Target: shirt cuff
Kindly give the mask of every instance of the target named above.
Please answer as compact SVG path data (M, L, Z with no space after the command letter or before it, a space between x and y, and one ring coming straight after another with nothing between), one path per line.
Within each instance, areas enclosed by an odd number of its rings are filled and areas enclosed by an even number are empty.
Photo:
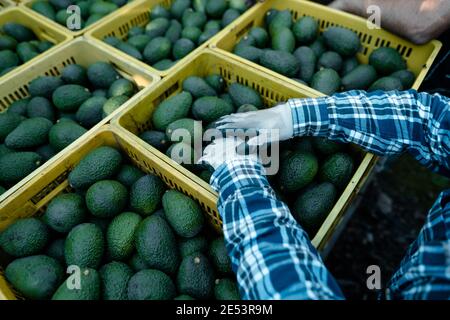
M320 98L292 99L288 101L288 105L290 106L292 114L294 136L324 136L328 134L330 122L328 112L328 107L332 101L332 97L324 97Z
M221 165L213 174L211 178L211 185L215 191L219 193L219 205L225 201L231 196L234 195L237 190L242 189L249 186L253 187L262 188L269 186L269 183L265 175L265 169L260 163L249 159L241 159L237 160L228 161Z

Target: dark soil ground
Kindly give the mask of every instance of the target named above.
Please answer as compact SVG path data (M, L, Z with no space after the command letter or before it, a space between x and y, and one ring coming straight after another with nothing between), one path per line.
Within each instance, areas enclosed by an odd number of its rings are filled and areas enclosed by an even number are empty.
M338 281L347 299L376 299L378 292L369 290L366 285L367 275L366 270L369 265L378 265L381 270L383 286L387 283L392 275L396 270L408 247L416 238L424 223L427 214L440 192L450 187L450 181L429 171L422 167L409 156L405 155L394 161L383 171L377 174L365 192L362 203L355 213L326 260L326 265Z

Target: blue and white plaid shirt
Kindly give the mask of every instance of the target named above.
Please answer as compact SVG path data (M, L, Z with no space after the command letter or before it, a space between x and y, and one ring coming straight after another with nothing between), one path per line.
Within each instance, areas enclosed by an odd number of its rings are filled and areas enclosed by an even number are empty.
M211 180L213 187L220 195L218 206L224 224L223 228L228 251L237 277L241 293L245 299L344 299L343 295L333 276L329 273L316 249L312 246L307 234L293 218L287 206L277 198L264 174L264 169L260 164L247 160L234 160L224 164L217 169ZM379 91L371 93L353 91L317 99L296 99L288 101L292 109L295 136L324 136L334 140L354 143L373 153L380 155L397 154L408 150L422 165L450 177L450 101L446 97L412 91L384 93ZM390 282L386 291L386 299L450 299L450 189L442 193L430 211L426 222L416 242L412 244L400 266Z

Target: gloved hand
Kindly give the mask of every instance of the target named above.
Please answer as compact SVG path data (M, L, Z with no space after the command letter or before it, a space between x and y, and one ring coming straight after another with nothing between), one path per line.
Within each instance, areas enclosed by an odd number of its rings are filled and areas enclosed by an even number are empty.
M251 129L260 130L264 129L269 130L279 130L278 139L277 141L281 141L287 140L293 137L293 123L290 105L286 103L274 107L262 110L250 112L233 114L231 115L222 117L217 123L217 129L221 130L232 129ZM248 142L248 146L262 145L262 144L276 141L261 141L269 135L262 135L264 136L251 138ZM273 139L274 135L270 135Z
M245 154L240 148L245 145L243 140L238 137L226 137L228 138L215 139L214 142L207 146L203 152L203 156L199 159L198 164L207 164L211 166L216 170L219 166L228 161L237 160L243 159L241 160L249 159L254 161L258 161L258 156L254 153L249 153Z

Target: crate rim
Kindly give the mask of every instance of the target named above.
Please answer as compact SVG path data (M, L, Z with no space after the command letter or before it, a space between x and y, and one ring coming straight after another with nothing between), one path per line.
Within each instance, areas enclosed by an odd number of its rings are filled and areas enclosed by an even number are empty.
M135 64L131 62L118 59L129 67L139 71L141 76L143 76L151 83L137 93L126 102L117 110L90 129L81 137L88 136L94 132L103 125L109 123L120 111L120 110L128 105L140 101L148 90L152 90L157 83L160 81L160 77L147 70L142 70ZM63 44L49 55L43 59L36 61L30 68L21 70L16 74L7 75L0 79L0 86L4 83L14 78L33 73L35 67L43 61L47 61L63 52L67 51L76 46L86 44L97 50L99 50L108 57L114 56L102 47L97 46L96 43L82 37L79 37ZM41 174L46 168L65 154L67 149L74 144L80 143L78 139L77 140L57 154L27 176L13 186L0 196L0 206L8 199L13 196L23 186L34 177Z
M351 179L339 198L332 210L324 221L312 240L313 245L320 250L326 245L327 241L331 236L330 229L340 223L340 219L345 213L345 207L350 205L353 198L357 195L376 163L378 158L371 153L366 152ZM174 169L186 176L208 197L210 202L217 202L218 194L212 189L210 185L197 176L182 167L166 156L162 153L158 152L135 135L122 126L120 122L123 116L135 108L138 102L132 105L129 105L125 108L112 119L111 125L122 131L133 139L136 143L149 150L163 161L164 161ZM203 56L212 55L220 59L239 66L239 62L222 55L213 50L207 49L195 56L191 61L195 61ZM172 81L175 76L175 74L165 78L152 89L159 90ZM291 89L313 97L319 97L311 92L296 87ZM274 81L281 81L278 78L262 73L258 70L253 70L254 72ZM188 68L189 63L183 65L183 68Z
M138 60L123 52L107 44L95 34L108 25L113 25L116 20L120 19L120 16L128 11L122 9L122 12L118 13L113 16L107 17L104 20L100 21L98 25L88 31L85 35L86 37L95 41L109 50L113 51L116 55L120 56L124 59L132 60L143 68L147 68L147 69L163 78L168 76L180 68L179 67L193 59L201 52L209 47L213 42L224 34L226 34L232 29L230 29L234 24L248 15L251 9L259 4L255 4L240 15L237 19L227 26L223 28L215 35L204 43L195 48L193 51L183 58L170 68L165 70L158 70L146 63ZM136 0L129 4L127 10L131 12L138 9L137 7L145 6L147 11L165 0ZM30 1L37 1L35 0L27 0Z
M210 43L209 48L247 65L282 79L290 85L303 89L309 88L319 95L326 96L321 92L316 90L308 86L302 84L292 79L253 62L236 55L219 47L221 42L227 37L227 34L221 34ZM416 45L409 41L385 29L380 29L390 34L390 36L397 38L410 43L412 46L416 47L433 46L433 50L422 67L411 89L418 90L420 87L433 63L443 46L441 41L434 39L423 45ZM291 2L295 2L322 10L331 15L338 15L344 17L353 22L366 24L368 19L346 12L342 11L317 3L306 0L290 0ZM265 0L260 2L248 10L248 15L254 15L260 11L262 7L269 6L277 0ZM239 27L238 23L233 23L230 27L231 31L233 31Z
M135 0L126 4L109 14L89 26L77 31L72 31L56 22L33 10L32 11L31 5L36 2L41 0L26 0L18 2L18 7L22 8L29 13L38 17L50 24L55 28L57 28L74 38L82 36L97 25L100 22L104 19L109 17L111 15L115 15L116 13L135 1L142 1L140 0Z
M18 66L13 70L0 77L0 81L13 76L31 67L48 56L66 44L71 42L74 38L72 36L53 26L45 21L40 20L35 16L17 6L10 6L12 7L7 7L3 10L0 11L0 18L6 15L16 15L14 14L22 15L30 20L30 24L35 23L39 26L41 26L56 33L60 36L66 38L58 43L56 43L49 49L39 54L39 55L23 64Z

